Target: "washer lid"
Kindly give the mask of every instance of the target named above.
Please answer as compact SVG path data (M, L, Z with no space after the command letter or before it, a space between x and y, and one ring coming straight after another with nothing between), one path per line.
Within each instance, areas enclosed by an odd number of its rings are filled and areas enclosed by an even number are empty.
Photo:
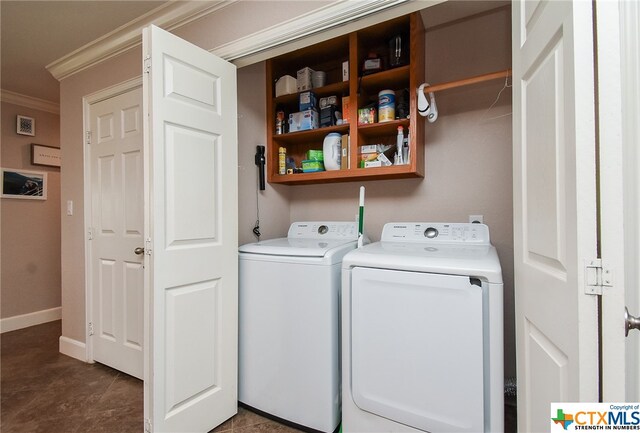
M340 246L355 245L358 236L356 222L317 221L292 223L289 229L287 238L279 238L239 246L239 252L266 255L301 257L324 257Z
M317 239L285 238L279 238L260 242L243 245L239 247L239 252L266 255L288 256L301 257L324 257L335 249L350 244L355 245L355 241L348 239L329 239L325 240Z
M407 242L375 242L348 253L343 260L343 270L358 266L385 269L389 269L475 277L485 280L491 283L503 283L501 269L496 250L492 245L476 245L442 244Z

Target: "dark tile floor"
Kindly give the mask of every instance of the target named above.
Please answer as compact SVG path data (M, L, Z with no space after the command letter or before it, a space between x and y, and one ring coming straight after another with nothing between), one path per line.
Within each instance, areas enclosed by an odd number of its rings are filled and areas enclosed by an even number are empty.
M58 343L61 332L61 321L56 321L40 325L1 334L0 359L0 432L8 433L141 433L143 429L143 390L142 381L100 364L87 364L59 353ZM214 433L256 433L260 432L295 433L299 431L275 422L240 407L237 415L215 429Z
M57 321L1 334L0 361L0 432L5 433L137 433L143 432L143 392L142 381L100 364L87 364L59 353L58 343L61 332L61 322ZM238 414L215 429L211 433L295 433L300 431L275 422L239 406ZM515 432L515 406L512 401L506 403L505 432Z

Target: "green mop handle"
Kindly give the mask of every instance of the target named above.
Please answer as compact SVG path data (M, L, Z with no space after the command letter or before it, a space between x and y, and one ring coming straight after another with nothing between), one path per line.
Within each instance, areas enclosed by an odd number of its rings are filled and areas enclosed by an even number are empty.
M359 215L358 238L358 248L363 247L363 240L364 206L364 198L365 190L364 186L360 186L359 207Z

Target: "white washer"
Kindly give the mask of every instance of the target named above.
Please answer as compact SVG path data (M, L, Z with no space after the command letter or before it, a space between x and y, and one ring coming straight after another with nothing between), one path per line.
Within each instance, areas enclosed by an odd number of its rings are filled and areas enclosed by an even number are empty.
M343 256L357 246L357 224L350 222L298 222L291 225L287 237L244 245L239 248L239 401L263 412L296 424L323 432L334 432L340 421L339 322L339 302L341 263Z
M346 254L342 267L342 387L343 391L342 424L344 433L409 432L503 432L503 284L500 265L495 248L491 245L487 226L480 224L413 223L389 223L384 226L381 240Z

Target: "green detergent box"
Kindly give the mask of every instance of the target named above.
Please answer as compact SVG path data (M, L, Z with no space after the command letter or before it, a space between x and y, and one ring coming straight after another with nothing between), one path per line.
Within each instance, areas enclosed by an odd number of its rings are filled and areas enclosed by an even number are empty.
M307 158L305 159L310 160L323 161L323 151L321 150L308 150L307 153Z
M317 172L321 171L325 171L323 161L315 160L303 160L302 163L302 169L304 173Z

